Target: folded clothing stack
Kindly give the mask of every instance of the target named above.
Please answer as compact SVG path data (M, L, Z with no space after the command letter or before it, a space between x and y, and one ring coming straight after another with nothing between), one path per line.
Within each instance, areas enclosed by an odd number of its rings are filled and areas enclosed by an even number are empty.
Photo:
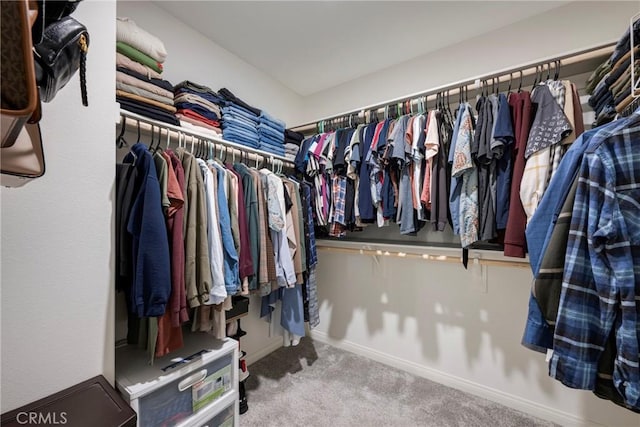
M206 86L186 80L176 85L174 89L174 104L177 109L176 117L178 118L182 126L215 136L219 136L222 133L220 123L222 111L220 106L225 103L213 90Z
M636 59L633 64L631 62L632 49L636 58L640 55L640 21L636 21L633 26L634 40L634 46L631 46L629 28L618 42L610 58L597 68L587 81L587 93L591 95L588 102L596 114L596 125L599 126L611 121L629 105L633 99L631 91L631 80L632 68L636 74L640 69L640 60Z
M136 23L128 18L117 18L116 47L116 99L123 109L157 120L175 125L180 125L175 116L176 109L173 102L173 87L170 82L162 79L163 64L168 54L162 41L136 25Z
M259 118L252 111L248 110L241 106L230 102L222 110L223 123L222 121L223 137L225 140L238 143L256 149L260 148L259 139L257 128L259 122Z
M280 120L273 118L263 110L259 117L259 123L257 127L259 136L260 145L260 149L264 151L282 156L285 154L284 140L285 124Z
M304 134L287 129L285 131L285 146L285 157L293 162L299 150L301 144L304 138Z
M260 148L258 129L259 117L262 112L258 109L249 105L235 96L232 92L225 88L221 88L217 93L226 101L225 106L222 110L222 119L223 138L229 141L238 143L256 149Z

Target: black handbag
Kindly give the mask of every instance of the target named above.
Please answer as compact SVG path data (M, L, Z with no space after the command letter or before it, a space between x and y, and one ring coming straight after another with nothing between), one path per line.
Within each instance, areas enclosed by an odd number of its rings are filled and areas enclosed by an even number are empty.
M37 17L32 27L32 40L34 45L39 44L42 40L45 29L51 24L69 15L74 12L79 4L83 0L36 0L37 8L39 12Z
M43 102L50 102L55 96L57 92L65 86L78 69L80 69L80 76L81 92L83 105L88 106L86 83L86 56L89 44L89 35L85 26L70 16L66 16L50 23L45 28L40 42L34 45L34 52L36 81L39 88L40 97Z

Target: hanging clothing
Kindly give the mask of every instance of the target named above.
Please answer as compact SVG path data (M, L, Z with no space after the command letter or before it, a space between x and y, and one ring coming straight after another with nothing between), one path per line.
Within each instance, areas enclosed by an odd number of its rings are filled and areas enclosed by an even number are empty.
M208 302L212 286L212 271L210 261L210 246L208 241L207 202L203 176L200 172L200 167L195 157L182 148L176 149L176 155L182 162L185 178L185 186L184 197L185 211L183 224L185 251L185 283L187 303L192 308Z
M630 125L611 135L597 135L598 143L585 153L581 164L568 243L563 285L554 337L554 351L550 363L550 375L567 385L576 388L593 390L596 382L598 362L611 333L616 335L616 354L613 376L614 385L627 404L640 410L640 353L639 348L640 324L638 320L638 296L640 292L640 252L637 248L640 237L640 228L637 224L638 212L637 200L640 200L640 153L632 142L640 139L640 126L634 121Z
M560 141L572 131L571 125L564 113L563 108L558 102L564 102L564 86L559 82L552 82L556 96L552 94L550 86L543 84L536 87L532 95L531 101L537 106L536 112L527 143L525 153L526 163L520 187L520 198L527 216L527 221L533 215L545 191L553 169L559 162L558 158L561 148Z
M234 163L234 169L241 176L244 196L243 201L245 209L245 221L241 221L241 228L243 223L246 224L247 231L246 234L248 241L244 243L242 247L251 252L249 254L251 263L249 266L249 260L243 261L243 253L240 254L240 272L241 276L246 273L249 278L248 289L251 291L258 289L258 282L260 262L260 244L259 221L257 192L252 174L248 170L246 166L240 163Z
M223 253L224 267L223 272L226 295L233 295L238 291L240 284L239 277L238 262L239 262L231 229L231 219L228 204L227 191L228 193L227 178L227 172L223 167L212 161L208 161L208 165L217 171L218 184L217 195L217 206ZM238 195L232 195L233 199Z
M434 231L444 231L451 215L449 209L449 196L448 192L451 184L451 171L448 159L452 136L452 128L448 114L437 114L436 117L439 126L438 153L432 160L433 164L431 176L431 213L430 222Z
M463 110L455 146L454 161L452 168L452 177L461 177L460 190L459 217L458 221L460 229L460 236L462 247L466 248L478 240L479 218L478 193L478 177L477 170L472 158L472 143L474 136L474 126L473 119L470 113L470 106L466 105L466 108Z
M139 317L156 317L164 314L171 290L169 246L164 218L161 206L160 188L155 167L152 156L145 145L139 143L132 146L130 153L125 156L124 163L133 163L137 170L137 176L141 179L138 191L135 195L126 230L133 236L132 242L133 262L133 279L128 297L130 311Z
M505 232L504 245L504 252L505 256L524 258L526 254L525 230L527 218L520 195L520 189L526 163L525 154L530 129L533 118L532 106L529 92L510 93L509 101L512 111L515 139L513 153L513 171L510 195L509 213Z
M448 163L451 170L451 182L449 194L449 205L452 221L452 230L455 235L460 235L460 199L462 187L462 177L453 174L453 167L461 121L465 111L468 107L468 104L460 104L456 117L456 121L453 130L451 144L448 157Z
M221 304L227 296L225 284L223 247L218 216L217 199L218 201L218 180L217 175L212 172L204 160L198 158L196 160L203 178L207 211L207 216L206 218L210 266L212 274L212 284L208 299L206 304Z
M515 137L509 104L507 98L504 94L499 94L497 103L498 107L492 137L491 149L497 159L496 174L496 230L503 230L507 227L510 205L510 196L512 181L512 151Z
M184 173L181 163L173 152L164 152L160 154L167 160L167 193L170 204L166 213L167 228L170 242L171 274L172 288L168 308L163 316L158 319L158 326L157 341L155 347L155 357L161 357L182 347L183 341L181 325L189 320L187 309L185 289L185 278L184 269L185 263L183 229L184 203Z
M245 204L245 198L251 198L251 194L247 195L245 191L243 179L241 175L235 168L235 166L227 165L228 171L234 174L237 179L237 195L236 199L238 220L238 232L240 239L239 250L238 254L239 258L239 276L242 283L242 293L246 295L249 291L249 284L251 279L255 277L255 273L253 261L253 250L251 241L251 237L249 229L249 213ZM254 219L256 222L252 225L257 225L257 216L257 212L253 212L256 214ZM252 199L255 201L255 194Z

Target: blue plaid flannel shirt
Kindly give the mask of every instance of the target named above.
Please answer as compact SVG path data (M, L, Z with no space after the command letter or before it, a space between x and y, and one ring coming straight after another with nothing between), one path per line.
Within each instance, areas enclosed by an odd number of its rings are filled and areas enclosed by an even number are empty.
M630 121L629 126L605 137L598 143L592 142L582 161L568 242L562 288L554 338L554 352L550 362L550 375L570 387L593 390L597 374L598 362L610 333L615 333L616 355L613 379L616 388L628 404L635 408L640 407L640 369L639 364L640 308L640 121L635 113L635 119Z

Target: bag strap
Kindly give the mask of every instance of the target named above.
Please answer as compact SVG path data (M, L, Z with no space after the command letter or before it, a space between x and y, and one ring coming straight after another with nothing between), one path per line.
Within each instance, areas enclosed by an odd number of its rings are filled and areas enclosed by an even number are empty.
M86 35L82 34L79 41L80 45L81 52L80 63L80 78L81 92L82 102L84 106L88 106L88 96L86 84L86 57L88 49Z

